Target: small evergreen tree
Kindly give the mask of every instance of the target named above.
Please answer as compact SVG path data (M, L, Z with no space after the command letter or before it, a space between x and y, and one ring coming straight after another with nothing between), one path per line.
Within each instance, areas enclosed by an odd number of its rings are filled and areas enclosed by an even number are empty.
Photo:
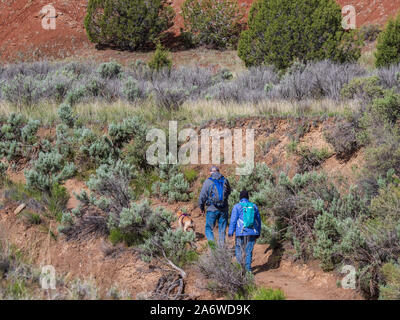
M102 46L106 45L115 46L124 49L140 49L147 45L155 42L160 36L160 34L168 29L172 26L175 14L167 0L154 0L150 1L144 0L89 0L87 12L84 23L87 34L90 41Z
M238 46L238 54L247 66L266 64L271 64L280 69L286 69L296 60L303 62L328 59L340 62L349 61L356 61L360 56L360 50L361 40L356 41L355 31L345 31L342 27L342 17L339 5L333 0L261 0L255 2L251 9L248 22L249 28L241 34Z
M391 64L395 64L400 62L400 13L396 19L390 19L384 31L380 34L378 38L377 51L375 54L376 58L376 68L387 66Z
M164 68L166 68L170 70L172 66L172 61L170 57L169 56L169 51L164 48L160 43L158 43L156 49L156 50L151 60L148 64L149 67L154 70L159 71Z

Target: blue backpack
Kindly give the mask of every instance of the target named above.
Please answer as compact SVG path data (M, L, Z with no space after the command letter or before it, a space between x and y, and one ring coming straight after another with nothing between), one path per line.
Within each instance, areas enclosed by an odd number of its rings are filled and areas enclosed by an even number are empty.
M224 189L225 179L223 176L219 179L215 179L209 178L213 183L212 183L208 193L208 197L207 204L208 206L213 205L217 208L222 209L224 206L225 201L224 200Z

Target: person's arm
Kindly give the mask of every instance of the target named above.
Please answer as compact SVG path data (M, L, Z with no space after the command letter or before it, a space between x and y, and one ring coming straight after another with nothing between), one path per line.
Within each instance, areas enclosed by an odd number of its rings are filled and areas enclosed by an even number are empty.
M261 233L261 222L262 224L261 218L258 207L255 204L255 218L257 222L258 230L257 230L260 235Z
M238 211L237 206L236 204L232 210L232 212L229 227L228 236L231 237L235 233L238 217Z
M208 194L207 195L208 186L207 179L203 184L202 189L199 196L199 202L198 202L201 212L204 212L205 210L205 204L207 200Z
M225 179L225 190L226 194L225 195L227 199L231 193L231 187L228 179Z

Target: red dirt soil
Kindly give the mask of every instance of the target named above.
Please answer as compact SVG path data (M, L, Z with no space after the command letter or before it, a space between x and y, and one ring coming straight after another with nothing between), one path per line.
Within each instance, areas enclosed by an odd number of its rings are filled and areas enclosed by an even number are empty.
M56 10L56 30L43 30L41 23L42 17L39 13L44 6L50 3L46 0L7 0L0 2L0 61L25 61L45 59L63 59L71 56L78 57L92 57L98 53L87 39L83 24L84 17L86 13L87 0L53 0L52 4ZM372 23L384 24L389 16L394 16L400 7L400 0L337 0L340 5L353 4L357 12L357 26ZM182 18L180 14L180 7L184 0L174 0L172 4L177 14L175 24L171 29L176 35L182 25ZM253 0L239 0L239 3L249 9ZM116 51L112 57L118 58Z

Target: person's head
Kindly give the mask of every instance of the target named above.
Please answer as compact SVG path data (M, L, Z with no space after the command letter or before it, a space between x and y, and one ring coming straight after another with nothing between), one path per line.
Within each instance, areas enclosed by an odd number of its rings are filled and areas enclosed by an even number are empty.
M243 189L240 193L240 200L245 199L249 199L249 195L248 191L244 189L244 191Z
M210 170L210 174L212 174L218 172L219 172L219 168L218 167L213 165L214 166L211 166Z

